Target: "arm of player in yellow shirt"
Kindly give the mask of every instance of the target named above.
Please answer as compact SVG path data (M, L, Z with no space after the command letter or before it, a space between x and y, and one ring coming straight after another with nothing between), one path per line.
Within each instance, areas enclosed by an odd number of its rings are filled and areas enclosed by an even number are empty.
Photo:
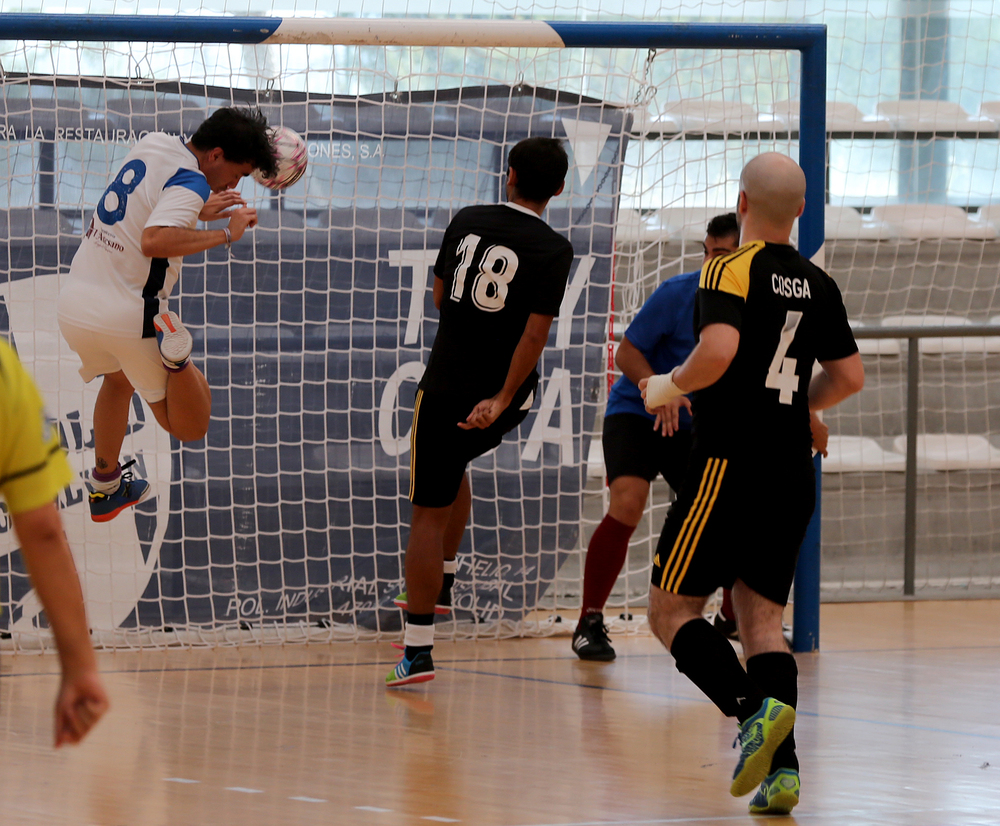
M106 711L108 703L98 672L90 639L82 591L56 502L57 492L73 478L56 433L46 421L43 401L33 380L5 342L0 341L0 492L6 500L29 575L55 636L62 668L62 681L55 708L55 746L78 742Z
M12 515L15 530L21 545L21 552L34 588L44 608L55 638L61 663L62 679L55 706L55 746L79 742L108 709L108 699L98 673L95 656L90 640L82 590L55 501L37 508Z

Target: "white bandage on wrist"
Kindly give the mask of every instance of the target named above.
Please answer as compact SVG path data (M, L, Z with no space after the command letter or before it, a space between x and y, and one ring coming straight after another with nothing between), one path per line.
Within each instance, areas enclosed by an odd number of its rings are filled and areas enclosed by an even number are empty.
M676 398L685 394L673 381L673 375L677 368L664 375L655 375L649 378L646 388L645 404L648 410L662 406L672 399Z

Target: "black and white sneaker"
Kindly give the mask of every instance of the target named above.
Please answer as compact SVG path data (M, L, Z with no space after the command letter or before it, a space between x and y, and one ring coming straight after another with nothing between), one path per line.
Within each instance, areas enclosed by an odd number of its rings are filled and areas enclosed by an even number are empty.
M616 653L609 640L608 631L601 613L591 613L581 619L574 632L572 640L572 648L580 659L595 661L610 661L615 659Z

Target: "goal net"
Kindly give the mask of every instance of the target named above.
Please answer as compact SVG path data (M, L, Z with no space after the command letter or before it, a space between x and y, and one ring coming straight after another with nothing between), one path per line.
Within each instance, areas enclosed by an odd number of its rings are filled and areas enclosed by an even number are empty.
M580 601L583 549L608 505L598 441L615 343L644 300L663 278L700 267L704 224L735 202L738 172L749 157L771 148L799 156L799 127L786 117L801 93L801 59L794 47L720 51L719 47L666 48L633 32L633 46L558 48L546 30L507 46L457 47L445 26L428 45L362 45L354 29L337 43L221 43L216 19L187 19L205 32L205 42L189 43L156 27L128 42L74 41L81 29L0 42L3 79L0 115L0 327L37 379L78 476L58 502L83 580L96 642L117 646L376 638L399 633L401 617L392 600L403 586L402 563L409 518L409 433L416 387L436 331L431 269L449 219L463 206L501 200L508 149L528 134L564 138L571 164L564 195L552 201L545 220L572 241L576 255L564 302L540 365L540 389L530 416L497 450L471 463L473 512L459 556L454 612L437 630L456 637L553 633ZM213 391L212 422L203 443L172 443L136 395L123 455L154 488L154 497L107 524L90 522L84 483L93 461L92 415L98 382L84 385L57 325L54 300L93 208L134 141L150 130L188 136L213 109L233 104L255 106L308 140L309 165L303 180L278 195L244 179L240 191L259 210L260 224L239 243L186 258L172 304L196 339L194 354ZM4 510L0 522L0 628L22 648L44 643L46 625ZM651 555L668 500L665 487L654 486L648 518L638 532L610 614L644 603Z

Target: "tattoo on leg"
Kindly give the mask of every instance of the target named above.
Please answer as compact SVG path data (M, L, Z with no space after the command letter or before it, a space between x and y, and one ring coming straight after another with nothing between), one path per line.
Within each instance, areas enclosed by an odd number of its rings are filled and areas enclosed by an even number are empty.
M100 458L96 458L96 466L100 471L105 472L109 466L105 459Z

